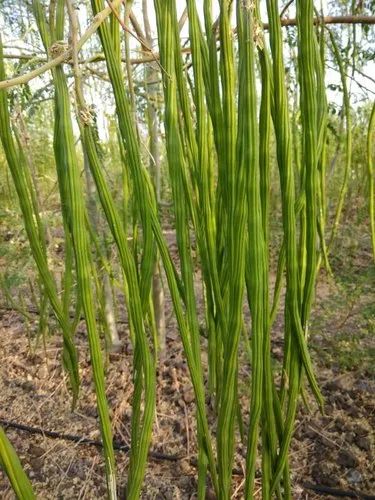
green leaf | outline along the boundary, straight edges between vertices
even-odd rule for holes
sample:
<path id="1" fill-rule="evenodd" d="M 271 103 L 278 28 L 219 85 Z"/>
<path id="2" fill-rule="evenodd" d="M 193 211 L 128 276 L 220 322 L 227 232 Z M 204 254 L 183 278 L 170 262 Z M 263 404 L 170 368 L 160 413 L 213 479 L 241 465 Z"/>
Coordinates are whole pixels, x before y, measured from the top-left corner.
<path id="1" fill-rule="evenodd" d="M 8 439 L 3 429 L 0 427 L 0 464 L 7 475 L 16 495 L 19 500 L 32 500 L 36 498 L 29 480 L 12 445 Z"/>

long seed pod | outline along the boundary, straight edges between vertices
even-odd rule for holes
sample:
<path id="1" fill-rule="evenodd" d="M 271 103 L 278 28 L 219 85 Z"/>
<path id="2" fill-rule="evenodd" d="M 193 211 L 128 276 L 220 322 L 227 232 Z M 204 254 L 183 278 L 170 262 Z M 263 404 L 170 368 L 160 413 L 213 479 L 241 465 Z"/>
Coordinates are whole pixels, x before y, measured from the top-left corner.
<path id="1" fill-rule="evenodd" d="M 301 115 L 303 138 L 303 158 L 305 174 L 304 181 L 305 200 L 307 225 L 306 230 L 306 271 L 304 285 L 301 318 L 303 328 L 307 326 L 315 285 L 317 252 L 317 206 L 318 152 L 318 134 L 317 130 L 318 116 L 318 105 L 316 91 L 316 81 L 315 36 L 313 22 L 313 2 L 309 0 L 302 4 L 297 2 L 298 27 L 300 40 L 299 51 L 299 57 L 301 88 Z"/>
<path id="2" fill-rule="evenodd" d="M 298 268 L 297 251 L 294 182 L 294 177 L 291 159 L 291 141 L 286 87 L 284 80 L 284 68 L 282 50 L 282 38 L 280 21 L 278 15 L 278 0 L 266 0 L 270 23 L 270 39 L 273 58 L 274 93 L 275 118 L 274 125 L 277 144 L 277 154 L 280 176 L 283 210 L 283 220 L 286 256 L 287 292 L 286 298 L 290 316 L 293 336 L 299 346 L 300 354 L 312 389 L 318 402 L 322 406 L 322 398 L 314 375 L 303 332 L 298 303 Z"/>
<path id="3" fill-rule="evenodd" d="M 259 27 L 261 22 L 259 2 L 257 1 L 254 24 L 255 40 L 260 63 L 261 79 L 261 99 L 259 111 L 259 160 L 260 182 L 260 197 L 262 209 L 262 223 L 263 227 L 265 260 L 264 297 L 263 311 L 264 317 L 263 361 L 264 379 L 264 388 L 262 428 L 262 489 L 264 498 L 268 498 L 273 466 L 276 458 L 278 441 L 278 435 L 276 426 L 275 407 L 279 407 L 279 402 L 274 382 L 271 361 L 271 334 L 272 320 L 270 316 L 269 293 L 269 215 L 270 193 L 270 139 L 272 123 L 272 96 L 271 63 L 264 36 Z M 285 482 L 284 489 L 287 490 L 289 477 L 286 463 L 284 478 Z M 280 285 L 283 271 L 279 271 L 278 276 Z M 278 293 L 278 282 L 275 286 L 276 300 Z M 280 425 L 278 430 L 280 435 L 282 431 Z M 277 309 L 276 302 L 273 307 Z M 249 268 L 248 273 L 252 272 Z"/>
<path id="4" fill-rule="evenodd" d="M 276 139 L 277 157 L 280 175 L 280 182 L 282 198 L 283 224 L 285 241 L 287 286 L 286 293 L 286 313 L 288 320 L 286 324 L 286 333 L 290 330 L 290 340 L 292 348 L 288 375 L 290 380 L 288 412 L 286 418 L 286 428 L 271 488 L 271 493 L 276 487 L 283 470 L 292 433 L 296 402 L 299 388 L 300 369 L 299 365 L 301 360 L 312 389 L 320 406 L 323 402 L 313 371 L 307 348 L 301 320 L 301 314 L 299 306 L 299 281 L 297 251 L 295 207 L 294 178 L 291 157 L 291 140 L 287 94 L 284 78 L 284 71 L 281 28 L 277 0 L 266 0 L 270 26 L 270 39 L 273 62 L 274 92 L 274 124 Z M 310 17 L 307 22 L 311 22 Z"/>
<path id="5" fill-rule="evenodd" d="M 375 124 L 375 102 L 372 107 L 368 128 L 367 137 L 367 169 L 368 179 L 369 213 L 370 225 L 371 237 L 373 253 L 374 261 L 375 259 L 375 215 L 374 206 L 375 202 L 374 200 L 375 196 L 374 189 L 373 149 L 373 139 Z"/>
<path id="6" fill-rule="evenodd" d="M 109 498 L 113 499 L 117 498 L 116 485 L 115 462 L 112 441 L 112 435 L 108 405 L 106 400 L 104 370 L 99 335 L 96 322 L 96 309 L 92 292 L 91 273 L 92 262 L 86 228 L 86 212 L 81 185 L 79 169 L 72 126 L 69 94 L 63 69 L 60 65 L 54 69 L 53 74 L 55 90 L 55 112 L 61 126 L 58 130 L 59 135 L 56 139 L 58 147 L 54 152 L 62 156 L 57 161 L 63 160 L 66 171 L 66 180 L 70 206 L 69 221 L 69 227 L 72 237 L 79 290 L 87 328 L 93 374 L 104 452 L 107 485 Z M 57 33 L 61 32 L 61 27 L 64 21 L 64 0 L 59 0 L 57 4 L 56 17 L 56 29 Z M 34 10 L 43 32 L 45 23 L 39 0 L 34 0 Z"/>
<path id="7" fill-rule="evenodd" d="M 67 183 L 67 170 L 65 162 L 60 140 L 61 134 L 61 127 L 63 127 L 56 102 L 56 96 L 55 94 L 54 119 L 54 130 L 53 145 L 55 157 L 62 216 L 65 242 L 63 283 L 63 306 L 65 314 L 69 315 L 69 310 L 74 277 L 73 272 L 74 260 L 72 238 L 70 227 L 70 206 L 69 193 Z M 42 6 L 39 2 L 33 2 L 33 9 L 34 14 L 45 51 L 48 53 L 53 43 L 63 38 L 64 34 L 64 24 L 62 16 L 56 18 L 56 4 L 50 6 L 50 14 L 52 21 L 57 19 L 58 24 L 51 24 L 48 26 Z M 76 309 L 80 308 L 80 301 L 78 296 L 77 300 Z"/>
<path id="8" fill-rule="evenodd" d="M 12 136 L 7 99 L 6 91 L 0 91 L 0 113 L 2 118 L 0 121 L 0 136 L 14 183 L 18 197 L 27 235 L 29 240 L 31 250 L 40 276 L 54 312 L 62 330 L 64 342 L 63 358 L 64 366 L 68 373 L 73 394 L 73 406 L 78 396 L 79 387 L 78 358 L 77 352 L 71 336 L 71 328 L 60 301 L 58 297 L 56 284 L 49 268 L 44 248 L 40 241 L 40 234 L 37 226 L 35 222 L 36 218 L 34 215 L 32 201 L 30 197 L 26 180 L 19 162 L 22 157 L 18 152 Z M 4 80 L 5 76 L 4 65 L 2 55 L 2 45 L 0 39 L 0 80 Z"/>
<path id="9" fill-rule="evenodd" d="M 190 205 L 189 198 L 186 204 L 182 201 L 186 195 L 186 167 L 179 130 L 177 106 L 177 88 L 176 81 L 180 80 L 180 96 L 186 96 L 181 85 L 181 68 L 175 54 L 173 41 L 178 34 L 178 25 L 174 1 L 170 1 L 162 5 L 156 3 L 157 24 L 158 28 L 163 26 L 163 30 L 158 30 L 161 60 L 164 70 L 165 120 L 167 153 L 174 203 L 177 242 L 181 263 L 181 273 L 185 291 L 185 300 L 187 311 L 187 319 L 191 329 L 190 338 L 191 348 L 194 358 L 195 370 L 200 380 L 202 379 L 202 369 L 200 357 L 200 347 L 198 322 L 194 286 L 192 278 L 193 274 L 190 245 L 190 239 L 188 225 L 188 213 L 185 207 Z M 204 492 L 206 461 L 205 440 L 209 437 L 205 435 L 204 424 L 199 417 L 198 422 L 198 439 L 200 444 L 199 463 L 199 485 L 200 497 L 204 497 Z M 194 136 L 190 136 L 191 154 L 196 156 L 196 144 Z M 208 454 L 208 459 L 212 470 L 214 466 L 211 450 Z M 189 123 L 187 116 L 184 123 Z M 190 8 L 190 19 L 193 14 Z"/>
<path id="10" fill-rule="evenodd" d="M 127 150 L 127 156 L 135 192 L 138 199 L 142 219 L 146 224 L 144 228 L 151 224 L 163 263 L 176 315 L 196 397 L 199 417 L 202 422 L 206 453 L 208 455 L 211 475 L 216 490 L 217 482 L 212 448 L 210 443 L 207 419 L 204 402 L 204 396 L 203 383 L 197 372 L 191 345 L 189 331 L 180 302 L 182 296 L 185 303 L 185 294 L 169 254 L 167 246 L 161 230 L 160 224 L 156 216 L 154 192 L 151 186 L 151 182 L 141 162 L 138 142 L 131 118 L 129 104 L 122 84 L 121 67 L 113 56 L 109 39 L 108 28 L 105 22 L 101 27 L 100 33 L 110 78 L 113 87 L 120 132 L 122 139 Z M 92 1 L 94 12 L 100 12 L 101 2 L 97 0 Z M 146 264 L 150 259 L 146 259 L 144 252 L 143 258 Z"/>
<path id="11" fill-rule="evenodd" d="M 220 1 L 220 62 L 223 103 L 223 114 L 226 119 L 226 132 L 223 143 L 223 160 L 226 168 L 218 182 L 222 182 L 223 206 L 228 222 L 226 227 L 223 223 L 222 235 L 227 239 L 226 253 L 221 270 L 221 280 L 227 308 L 228 320 L 226 331 L 223 332 L 223 372 L 226 378 L 221 390 L 219 404 L 217 445 L 218 451 L 218 463 L 220 491 L 220 498 L 230 498 L 231 478 L 234 447 L 234 428 L 237 406 L 238 346 L 243 323 L 242 310 L 245 279 L 246 221 L 247 208 L 246 203 L 246 170 L 247 166 L 244 160 L 244 128 L 243 115 L 238 115 L 238 122 L 236 123 L 234 54 L 233 42 L 230 31 L 230 3 L 226 1 Z M 237 130 L 241 131 L 237 138 Z"/>
<path id="12" fill-rule="evenodd" d="M 239 121 L 238 132 L 238 141 L 241 145 L 238 160 L 241 169 L 246 171 L 247 222 L 248 226 L 248 264 L 249 268 L 248 291 L 248 296 L 252 319 L 252 373 L 250 418 L 247 443 L 245 498 L 252 498 L 257 450 L 259 422 L 262 410 L 263 382 L 264 369 L 263 362 L 264 335 L 268 327 L 268 308 L 265 302 L 269 298 L 265 295 L 267 275 L 265 239 L 263 221 L 263 209 L 261 202 L 259 158 L 259 141 L 257 121 L 257 106 L 255 77 L 254 20 L 254 7 L 241 1 L 237 1 L 237 18 L 239 50 L 239 77 L 238 86 L 239 90 L 238 105 L 241 112 L 238 116 L 245 116 Z"/>
<path id="13" fill-rule="evenodd" d="M 350 103 L 350 99 L 344 65 L 340 51 L 332 31 L 326 27 L 328 31 L 332 48 L 333 54 L 338 65 L 341 80 L 343 95 L 343 103 L 345 119 L 346 138 L 345 143 L 345 161 L 343 177 L 336 208 L 335 215 L 327 247 L 328 254 L 330 252 L 338 231 L 342 212 L 348 187 L 349 174 L 352 161 L 352 125 Z"/>
<path id="14" fill-rule="evenodd" d="M 301 89 L 301 112 L 303 139 L 302 143 L 303 153 L 302 176 L 306 219 L 308 223 L 305 228 L 306 234 L 301 240 L 301 245 L 306 245 L 304 253 L 304 276 L 300 283 L 301 295 L 301 320 L 303 329 L 307 332 L 311 303 L 315 286 L 317 251 L 316 247 L 317 231 L 317 216 L 316 212 L 317 196 L 317 154 L 318 134 L 317 130 L 318 116 L 318 110 L 316 94 L 315 51 L 313 24 L 313 1 L 303 2 L 297 2 L 298 32 L 300 41 L 299 46 L 299 74 Z M 276 487 L 278 477 L 282 472 L 283 462 L 286 456 L 289 445 L 296 408 L 302 372 L 298 364 L 297 352 L 292 348 L 290 355 L 290 369 L 289 376 L 290 380 L 289 399 L 285 429 L 276 470 L 271 491 Z"/>

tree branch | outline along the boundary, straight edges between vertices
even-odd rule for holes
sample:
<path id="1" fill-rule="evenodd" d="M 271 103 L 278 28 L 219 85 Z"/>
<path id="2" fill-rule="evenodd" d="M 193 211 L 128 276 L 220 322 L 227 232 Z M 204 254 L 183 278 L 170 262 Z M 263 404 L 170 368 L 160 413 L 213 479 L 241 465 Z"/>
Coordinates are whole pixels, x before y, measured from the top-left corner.
<path id="1" fill-rule="evenodd" d="M 63 63 L 72 56 L 72 48 L 68 48 L 64 53 L 53 59 L 36 69 L 30 72 L 11 79 L 7 79 L 0 82 L 0 89 L 4 89 L 26 83 L 31 80 L 58 65 Z M 79 51 L 90 37 L 92 36 L 102 23 L 112 12 L 112 7 L 116 7 L 121 4 L 121 0 L 113 0 L 111 7 L 107 7 L 96 15 L 93 22 L 81 37 L 77 44 L 77 50 Z"/>
<path id="2" fill-rule="evenodd" d="M 375 16 L 359 15 L 347 15 L 343 16 L 326 16 L 322 18 L 318 17 L 314 19 L 314 24 L 319 24 L 323 22 L 325 24 L 375 24 Z M 281 19 L 281 26 L 297 26 L 297 18 L 289 19 Z M 263 26 L 264 29 L 268 29 L 269 25 L 268 23 L 264 23 Z"/>
<path id="3" fill-rule="evenodd" d="M 66 62 L 66 59 L 71 57 L 72 49 L 70 48 L 61 55 L 30 72 L 11 79 L 8 79 L 0 82 L 0 89 L 3 89 L 26 83 L 31 80 L 39 76 L 53 67 Z M 360 24 L 375 25 L 375 16 L 357 15 L 347 15 L 345 16 L 326 16 L 322 18 L 315 18 L 313 23 L 317 24 L 321 23 L 328 24 Z M 77 43 L 77 49 L 80 50 L 84 44 L 98 28 L 103 21 L 111 14 L 112 9 L 108 7 L 95 16 L 94 21 Z M 135 65 L 143 64 L 158 61 L 159 56 L 156 52 L 140 58 L 132 58 L 130 62 Z M 79 64 L 86 64 L 91 62 L 104 61 L 105 59 L 103 54 L 97 54 L 86 60 L 80 60 Z M 281 19 L 281 25 L 286 27 L 297 25 L 297 21 L 294 17 L 293 19 Z M 32 58 L 28 55 L 24 54 L 17 56 L 10 54 L 4 54 L 4 58 L 11 59 L 22 59 L 27 60 Z M 122 0 L 114 0 L 111 5 L 113 9 L 123 2 Z M 191 53 L 191 48 L 187 47 L 182 49 L 183 53 Z M 266 31 L 269 27 L 268 23 L 264 23 L 263 27 Z"/>
<path id="4" fill-rule="evenodd" d="M 100 441 L 91 439 L 84 436 L 68 434 L 55 431 L 51 431 L 43 428 L 31 426 L 0 418 L 0 424 L 6 428 L 10 428 L 54 439 L 59 439 L 73 442 L 79 445 L 85 445 L 94 446 L 99 448 L 103 448 L 103 443 Z M 159 452 L 150 450 L 148 456 L 151 458 L 158 460 L 163 460 L 175 462 L 186 457 L 183 456 L 166 454 Z M 131 451 L 130 446 L 120 441 L 113 439 L 113 449 L 127 453 Z"/>

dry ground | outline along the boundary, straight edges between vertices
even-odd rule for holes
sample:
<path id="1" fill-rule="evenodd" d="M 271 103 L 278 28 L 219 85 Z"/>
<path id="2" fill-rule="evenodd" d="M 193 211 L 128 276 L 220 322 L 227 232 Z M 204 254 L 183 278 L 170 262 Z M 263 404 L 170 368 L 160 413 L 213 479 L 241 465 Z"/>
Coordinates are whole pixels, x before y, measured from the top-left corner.
<path id="1" fill-rule="evenodd" d="M 340 276 L 339 282 L 334 282 L 322 273 L 311 328 L 311 348 L 319 380 L 326 399 L 325 416 L 319 415 L 309 396 L 310 410 L 301 404 L 291 451 L 293 499 L 312 499 L 321 497 L 303 486 L 308 483 L 346 490 L 357 490 L 375 496 L 374 440 L 375 418 L 375 367 L 373 272 L 370 255 L 353 255 L 349 267 L 345 261 L 335 260 L 334 265 Z M 55 431 L 99 439 L 97 416 L 91 378 L 90 363 L 84 327 L 80 325 L 77 340 L 80 352 L 82 387 L 80 400 L 74 413 L 70 409 L 70 400 L 60 362 L 61 340 L 57 334 L 49 339 L 45 347 L 31 339 L 31 350 L 22 317 L 15 312 L 2 310 L 0 314 L 0 418 Z M 159 369 L 157 410 L 151 450 L 181 457 L 176 461 L 150 459 L 142 493 L 143 499 L 194 499 L 196 488 L 194 399 L 175 323 L 171 320 L 168 332 L 168 355 L 164 367 Z M 8 428 L 7 433 L 19 455 L 40 499 L 105 499 L 104 468 L 100 450 L 94 447 L 32 434 Z M 116 438 L 129 444 L 132 353 L 128 341 L 124 340 L 124 352 L 110 355 L 107 368 L 107 391 Z M 236 455 L 234 483 L 235 489 L 234 498 L 241 498 L 243 481 L 243 455 L 240 447 Z M 124 487 L 128 460 L 126 453 L 117 452 L 119 485 Z M 14 498 L 7 480 L 0 471 L 0 499 Z M 276 367 L 283 345 L 276 326 L 273 341 L 273 351 Z M 248 385 L 246 366 L 243 372 L 243 391 Z M 122 324 L 122 339 L 126 338 L 126 325 Z"/>

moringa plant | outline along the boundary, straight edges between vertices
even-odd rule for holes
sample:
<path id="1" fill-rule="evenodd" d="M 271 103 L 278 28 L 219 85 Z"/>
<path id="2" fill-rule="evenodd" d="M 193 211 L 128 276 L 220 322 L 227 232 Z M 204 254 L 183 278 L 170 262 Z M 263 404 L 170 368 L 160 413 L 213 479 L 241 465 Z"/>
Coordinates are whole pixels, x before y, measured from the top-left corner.
<path id="1" fill-rule="evenodd" d="M 244 499 L 254 498 L 256 473 L 261 463 L 262 498 L 292 498 L 288 457 L 299 399 L 306 381 L 321 411 L 324 405 L 308 350 L 309 323 L 317 276 L 322 261 L 329 270 L 328 257 L 340 223 L 351 159 L 350 111 L 344 71 L 332 31 L 328 33 L 334 56 L 338 63 L 344 89 L 347 140 L 346 167 L 330 237 L 326 240 L 326 183 L 327 97 L 325 91 L 325 29 L 316 20 L 313 0 L 296 0 L 297 47 L 296 62 L 297 83 L 294 101 L 297 110 L 292 114 L 286 79 L 282 28 L 278 0 L 219 0 L 219 19 L 214 18 L 215 2 L 187 0 L 183 18 L 179 20 L 176 0 L 154 0 L 158 53 L 153 46 L 149 26 L 144 37 L 133 18 L 133 27 L 152 67 L 145 78 L 162 79 L 162 137 L 156 138 L 155 111 L 148 107 L 150 146 L 155 158 L 158 143 L 164 142 L 178 253 L 178 265 L 172 259 L 163 231 L 160 209 L 160 179 L 151 174 L 142 141 L 130 61 L 129 38 L 133 2 L 91 0 L 94 21 L 81 37 L 75 3 L 70 0 L 51 0 L 48 10 L 40 0 L 33 0 L 32 9 L 48 62 L 32 72 L 6 81 L 4 59 L 0 56 L 0 135 L 23 215 L 25 227 L 43 288 L 62 330 L 64 341 L 63 362 L 70 381 L 73 407 L 79 396 L 78 359 L 74 336 L 76 320 L 69 315 L 73 306 L 76 318 L 83 311 L 90 350 L 106 470 L 108 498 L 117 499 L 116 474 L 109 409 L 106 398 L 103 356 L 96 314 L 97 300 L 92 291 L 95 273 L 91 250 L 98 235 L 88 216 L 72 119 L 73 110 L 79 126 L 81 146 L 94 182 L 107 229 L 113 239 L 124 284 L 124 294 L 134 352 L 130 463 L 128 468 L 126 498 L 140 498 L 155 414 L 158 350 L 156 311 L 152 300 L 155 269 L 161 268 L 170 294 L 195 395 L 198 454 L 198 497 L 204 499 L 209 481 L 218 499 L 231 499 L 234 454 L 239 440 L 246 446 Z M 16 141 L 10 122 L 6 88 L 24 83 L 46 71 L 51 71 L 54 93 L 54 154 L 65 240 L 62 296 L 49 265 L 44 231 L 34 199 L 35 187 L 29 182 L 22 144 Z M 87 105 L 79 52 L 85 42 L 97 29 L 114 103 L 125 182 L 120 204 L 106 173 L 99 152 L 93 109 Z M 0 459 L 19 498 L 33 498 L 30 486 L 4 434 L 0 434 Z M 271 174 L 277 169 L 278 179 L 277 195 L 281 201 L 282 239 L 276 266 L 271 253 Z M 277 373 L 272 366 L 271 340 L 282 294 L 286 296 L 283 311 L 283 362 Z M 240 398 L 239 383 L 240 363 L 250 363 L 250 380 L 246 398 Z M 188 59 L 181 49 L 180 31 L 186 16 L 189 39 Z M 196 266 L 203 284 L 203 314 L 198 308 L 198 292 L 194 277 Z M 66 70 L 68 64 L 73 73 L 74 91 L 69 91 Z M 369 176 L 372 192 L 371 126 L 369 130 Z M 125 69 L 121 52 L 122 31 L 126 34 Z M 130 198 L 132 207 L 131 224 L 125 216 Z M 204 369 L 201 352 L 207 349 L 208 367 Z M 267 8 L 267 26 L 261 22 L 262 7 Z M 271 271 L 277 266 L 276 281 L 272 287 Z M 78 285 L 77 298 L 72 292 L 74 279 Z M 276 151 L 275 161 L 271 160 L 272 140 Z M 69 27 L 69 42 L 61 43 Z M 201 336 L 202 315 L 206 340 Z M 206 405 L 208 395 L 215 405 Z M 369 205 L 373 222 L 373 202 Z M 299 124 L 291 123 L 298 114 Z M 248 305 L 250 321 L 244 312 Z"/>

